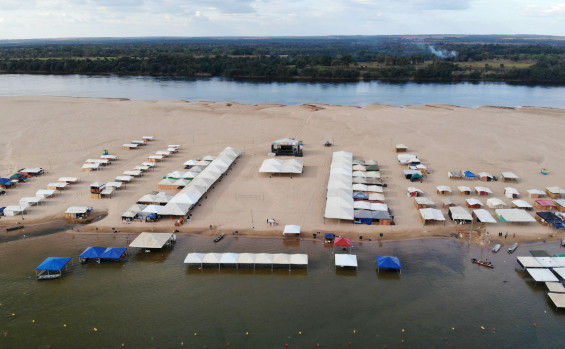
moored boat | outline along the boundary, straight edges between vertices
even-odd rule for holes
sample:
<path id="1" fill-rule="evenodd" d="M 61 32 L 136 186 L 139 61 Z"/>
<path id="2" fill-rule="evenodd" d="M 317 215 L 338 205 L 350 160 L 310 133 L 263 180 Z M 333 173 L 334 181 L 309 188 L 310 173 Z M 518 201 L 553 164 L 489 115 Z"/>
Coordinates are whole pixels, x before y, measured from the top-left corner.
<path id="1" fill-rule="evenodd" d="M 518 245 L 518 243 L 514 243 L 509 247 L 508 252 L 508 253 L 512 253 L 517 249 Z"/>
<path id="2" fill-rule="evenodd" d="M 222 238 L 223 240 L 224 234 L 225 233 L 223 233 L 219 234 L 219 235 L 215 237 L 214 242 L 219 242 Z"/>
<path id="3" fill-rule="evenodd" d="M 12 231 L 22 229 L 25 227 L 22 225 L 20 225 L 18 226 L 6 228 L 6 231 Z"/>
<path id="4" fill-rule="evenodd" d="M 500 249 L 502 245 L 501 244 L 497 244 L 493 247 L 492 251 L 493 253 L 497 253 Z"/>
<path id="5" fill-rule="evenodd" d="M 472 263 L 487 267 L 492 268 L 494 268 L 494 266 L 490 261 L 484 260 L 479 260 L 475 258 L 472 258 L 471 261 Z"/>

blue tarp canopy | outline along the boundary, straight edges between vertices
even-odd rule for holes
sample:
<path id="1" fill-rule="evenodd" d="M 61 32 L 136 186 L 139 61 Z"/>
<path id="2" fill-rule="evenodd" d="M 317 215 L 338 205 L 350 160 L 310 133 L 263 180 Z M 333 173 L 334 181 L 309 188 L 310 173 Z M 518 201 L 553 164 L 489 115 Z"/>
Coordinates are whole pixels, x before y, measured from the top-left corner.
<path id="1" fill-rule="evenodd" d="M 48 257 L 35 269 L 37 270 L 58 271 L 59 271 L 64 268 L 69 261 L 71 261 L 72 257 Z"/>
<path id="2" fill-rule="evenodd" d="M 331 239 L 335 238 L 335 235 L 332 233 L 325 233 L 324 236 L 326 239 Z"/>
<path id="3" fill-rule="evenodd" d="M 109 259 L 120 259 L 125 252 L 127 248 L 117 248 L 95 247 L 88 247 L 80 256 L 80 258 L 86 258 Z"/>
<path id="4" fill-rule="evenodd" d="M 14 184 L 12 180 L 7 178 L 0 178 L 0 185 L 12 185 Z"/>
<path id="5" fill-rule="evenodd" d="M 560 217 L 551 212 L 537 212 L 537 215 L 544 219 L 544 220 L 550 224 L 556 224 L 563 223 L 563 219 Z"/>
<path id="6" fill-rule="evenodd" d="M 471 171 L 468 170 L 464 172 L 465 177 L 471 178 L 475 178 L 478 176 Z"/>
<path id="7" fill-rule="evenodd" d="M 401 265 L 399 260 L 398 257 L 392 256 L 377 256 L 376 258 L 378 266 L 378 268 L 398 269 L 399 270 L 401 269 Z"/>

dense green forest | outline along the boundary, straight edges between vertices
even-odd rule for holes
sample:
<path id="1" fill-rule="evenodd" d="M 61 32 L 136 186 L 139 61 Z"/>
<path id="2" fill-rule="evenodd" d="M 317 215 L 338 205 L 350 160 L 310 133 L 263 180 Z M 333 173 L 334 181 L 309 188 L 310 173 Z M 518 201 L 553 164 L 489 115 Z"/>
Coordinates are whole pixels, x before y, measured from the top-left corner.
<path id="1" fill-rule="evenodd" d="M 111 74 L 197 77 L 216 76 L 246 78 L 335 80 L 374 79 L 393 81 L 503 81 L 529 83 L 565 83 L 565 41 L 548 37 L 492 36 L 426 37 L 383 36 L 352 37 L 282 38 L 172 38 L 44 40 L 0 41 L 0 73 L 77 74 Z"/>

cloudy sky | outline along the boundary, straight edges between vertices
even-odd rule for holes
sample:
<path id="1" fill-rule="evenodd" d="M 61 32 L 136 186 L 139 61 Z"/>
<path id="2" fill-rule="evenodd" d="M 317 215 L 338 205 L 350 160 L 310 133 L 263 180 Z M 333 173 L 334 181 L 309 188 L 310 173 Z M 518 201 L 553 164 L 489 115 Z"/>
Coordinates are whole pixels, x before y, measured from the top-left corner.
<path id="1" fill-rule="evenodd" d="M 273 36 L 423 34 L 528 34 L 565 35 L 565 1 L 535 0 L 0 0 L 0 39 L 83 37 L 192 36 Z"/>

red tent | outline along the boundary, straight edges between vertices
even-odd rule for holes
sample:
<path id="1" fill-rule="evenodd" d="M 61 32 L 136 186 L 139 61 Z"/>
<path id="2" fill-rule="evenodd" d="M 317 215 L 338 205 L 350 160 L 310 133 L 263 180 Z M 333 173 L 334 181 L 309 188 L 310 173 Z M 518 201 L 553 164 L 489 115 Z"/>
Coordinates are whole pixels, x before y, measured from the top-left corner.
<path id="1" fill-rule="evenodd" d="M 336 237 L 334 242 L 334 246 L 349 247 L 351 247 L 351 239 L 347 238 Z"/>

